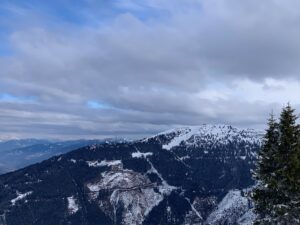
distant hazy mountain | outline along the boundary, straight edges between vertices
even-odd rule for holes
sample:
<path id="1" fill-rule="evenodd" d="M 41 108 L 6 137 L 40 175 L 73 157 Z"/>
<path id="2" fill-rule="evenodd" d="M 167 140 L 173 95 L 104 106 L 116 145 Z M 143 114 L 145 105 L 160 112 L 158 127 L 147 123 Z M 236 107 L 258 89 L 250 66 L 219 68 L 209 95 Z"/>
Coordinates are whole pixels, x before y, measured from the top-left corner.
<path id="1" fill-rule="evenodd" d="M 250 129 L 242 130 L 229 126 L 216 126 L 205 125 L 196 127 L 188 127 L 171 130 L 149 138 L 134 142 L 120 143 L 104 143 L 87 147 L 58 156 L 15 172 L 0 176 L 0 225 L 30 225 L 34 224 L 45 225 L 122 225 L 179 225 L 183 224 L 194 225 L 250 224 L 254 217 L 251 207 L 251 202 L 247 196 L 247 190 L 254 184 L 250 171 L 254 166 L 257 151 L 261 144 L 261 134 Z"/>
<path id="2" fill-rule="evenodd" d="M 94 144 L 99 144 L 110 140 L 83 140 L 61 141 L 58 142 L 46 140 L 30 139 L 22 139 L 20 140 L 13 140 L 0 142 L 0 174 L 22 168 L 31 164 L 36 163 L 49 158 L 55 155 L 61 154 L 86 146 Z M 118 141 L 116 138 L 111 140 Z"/>
<path id="3" fill-rule="evenodd" d="M 47 140 L 33 139 L 17 139 L 15 140 L 1 141 L 0 144 L 0 153 L 1 153 L 5 151 L 14 149 L 19 148 L 26 147 L 31 145 L 40 144 L 51 143 L 51 142 Z"/>
<path id="4" fill-rule="evenodd" d="M 10 154 L 10 151 L 12 151 L 15 149 L 23 148 L 29 146 L 40 144 L 44 144 L 49 143 L 51 142 L 46 140 L 32 139 L 18 139 L 16 140 L 0 141 L 0 174 L 13 170 L 15 168 L 21 168 L 19 167 L 14 167 L 10 160 L 13 159 L 6 156 Z"/>

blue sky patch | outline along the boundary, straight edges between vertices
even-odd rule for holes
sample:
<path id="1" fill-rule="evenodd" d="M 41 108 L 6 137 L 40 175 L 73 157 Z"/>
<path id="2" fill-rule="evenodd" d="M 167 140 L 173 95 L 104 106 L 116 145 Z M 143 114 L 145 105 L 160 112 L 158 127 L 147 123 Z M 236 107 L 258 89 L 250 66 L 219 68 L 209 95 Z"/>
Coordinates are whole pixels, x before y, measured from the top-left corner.
<path id="1" fill-rule="evenodd" d="M 92 100 L 91 100 L 87 102 L 87 106 L 90 108 L 95 109 L 111 109 L 112 107 L 108 104 L 105 103 Z"/>
<path id="2" fill-rule="evenodd" d="M 30 103 L 29 104 L 37 103 L 38 102 L 38 98 L 35 96 L 18 96 L 6 93 L 2 93 L 4 94 L 0 94 L 0 102 L 17 103 L 26 104 Z"/>

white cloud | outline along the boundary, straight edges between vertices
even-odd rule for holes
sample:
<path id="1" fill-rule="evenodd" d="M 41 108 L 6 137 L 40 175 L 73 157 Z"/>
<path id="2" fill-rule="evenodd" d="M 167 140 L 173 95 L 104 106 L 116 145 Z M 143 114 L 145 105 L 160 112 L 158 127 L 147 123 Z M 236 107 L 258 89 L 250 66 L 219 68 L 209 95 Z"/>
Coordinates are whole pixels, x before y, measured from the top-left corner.
<path id="1" fill-rule="evenodd" d="M 92 9 L 89 15 L 100 22 L 80 26 L 63 23 L 49 26 L 48 17 L 42 18 L 39 23 L 23 22 L 18 26 L 14 25 L 10 40 L 15 52 L 13 56 L 0 59 L 0 87 L 2 92 L 15 96 L 35 96 L 40 100 L 33 106 L 1 103 L 0 113 L 6 118 L 0 121 L 0 125 L 12 123 L 11 129 L 7 128 L 0 130 L 0 137 L 18 131 L 19 136 L 43 134 L 47 136 L 73 137 L 83 135 L 97 136 L 114 135 L 139 135 L 151 133 L 176 125 L 210 123 L 227 123 L 242 126 L 261 127 L 272 108 L 278 110 L 288 101 L 297 106 L 300 105 L 298 93 L 299 88 L 300 30 L 299 32 L 300 14 L 297 10 L 298 1 L 281 2 L 276 0 L 260 1 L 239 1 L 235 0 L 223 1 L 212 0 L 174 1 L 168 0 L 158 1 L 143 0 L 143 1 L 116 1 L 119 12 L 102 22 Z M 59 134 L 54 134 L 58 126 L 60 130 Z M 88 17 L 88 12 L 85 8 L 84 15 Z"/>

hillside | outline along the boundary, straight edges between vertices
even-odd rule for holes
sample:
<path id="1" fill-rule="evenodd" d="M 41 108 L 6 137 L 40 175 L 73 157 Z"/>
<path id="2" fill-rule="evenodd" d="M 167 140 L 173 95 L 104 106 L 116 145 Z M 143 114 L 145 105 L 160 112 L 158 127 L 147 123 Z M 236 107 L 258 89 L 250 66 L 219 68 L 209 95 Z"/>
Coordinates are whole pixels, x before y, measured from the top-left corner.
<path id="1" fill-rule="evenodd" d="M 129 224 L 157 225 L 170 224 L 249 224 L 254 216 L 251 210 L 251 201 L 246 197 L 247 189 L 253 185 L 250 171 L 253 167 L 256 157 L 256 153 L 261 143 L 261 134 L 249 129 L 243 130 L 223 125 L 203 125 L 203 126 L 174 129 L 143 140 L 123 143 L 105 143 L 82 148 L 50 159 L 41 163 L 33 165 L 18 171 L 0 176 L 0 224 L 7 225 L 27 225 L 37 224 L 41 225 L 68 224 L 76 225 Z"/>

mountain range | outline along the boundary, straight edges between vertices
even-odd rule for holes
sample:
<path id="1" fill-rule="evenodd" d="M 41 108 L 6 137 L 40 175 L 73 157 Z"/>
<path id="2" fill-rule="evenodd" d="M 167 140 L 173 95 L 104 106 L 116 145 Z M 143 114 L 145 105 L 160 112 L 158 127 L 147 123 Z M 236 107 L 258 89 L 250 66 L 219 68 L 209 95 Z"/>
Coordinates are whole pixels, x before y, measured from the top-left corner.
<path id="1" fill-rule="evenodd" d="M 113 139 L 97 140 L 80 140 L 58 141 L 53 140 L 31 139 L 21 139 L 4 141 L 0 142 L 0 174 L 16 170 L 35 163 L 40 162 L 53 156 L 65 153 L 85 146 L 107 142 L 121 142 L 125 140 L 121 139 L 117 139 Z"/>
<path id="2" fill-rule="evenodd" d="M 0 176 L 0 225 L 7 225 L 151 225 L 208 225 L 251 224 L 255 217 L 248 193 L 254 185 L 250 171 L 254 168 L 258 150 L 261 145 L 262 133 L 249 129 L 240 129 L 226 125 L 203 125 L 192 127 L 184 127 L 170 130 L 142 140 L 122 142 L 106 142 L 92 145 L 75 150 L 13 172 L 5 174 Z"/>

